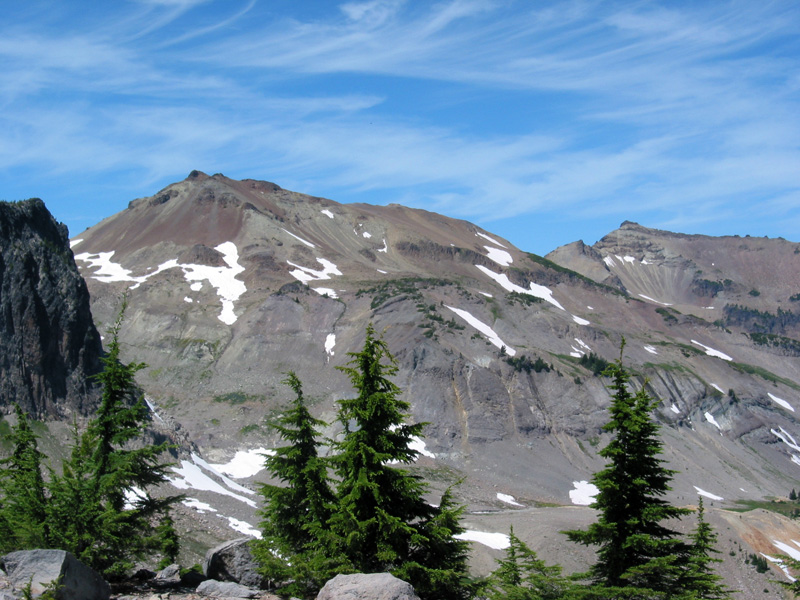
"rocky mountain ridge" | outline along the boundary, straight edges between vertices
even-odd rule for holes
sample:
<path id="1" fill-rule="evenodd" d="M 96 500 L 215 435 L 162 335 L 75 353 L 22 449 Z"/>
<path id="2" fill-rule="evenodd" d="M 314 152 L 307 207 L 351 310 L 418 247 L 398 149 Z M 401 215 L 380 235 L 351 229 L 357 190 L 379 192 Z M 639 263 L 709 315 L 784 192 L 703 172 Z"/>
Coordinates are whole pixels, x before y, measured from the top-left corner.
<path id="1" fill-rule="evenodd" d="M 127 209 L 72 238 L 73 252 L 91 291 L 93 315 L 101 328 L 115 316 L 120 294 L 127 288 L 131 307 L 122 334 L 126 360 L 147 362 L 139 380 L 159 418 L 178 424 L 197 447 L 184 455 L 175 484 L 190 490 L 203 523 L 242 522 L 252 528 L 256 521 L 247 502 L 234 499 L 233 508 L 220 508 L 232 495 L 250 498 L 236 488 L 259 480 L 258 469 L 240 469 L 243 463 L 278 442 L 264 424 L 290 396 L 280 381 L 288 369 L 297 372 L 317 414 L 331 424 L 326 434 L 336 436 L 335 401 L 352 393 L 347 379 L 337 370 L 360 345 L 368 321 L 383 333 L 400 366 L 396 381 L 412 405 L 413 419 L 429 422 L 417 471 L 440 487 L 466 477 L 459 494 L 472 511 L 519 510 L 507 500 L 526 506 L 585 503 L 580 483 L 601 467 L 608 391 L 597 373 L 604 362 L 618 358 L 622 336 L 627 340 L 622 360 L 661 402 L 657 411 L 670 465 L 678 470 L 672 500 L 693 505 L 699 492 L 721 505 L 785 495 L 797 483 L 800 449 L 795 409 L 800 403 L 800 364 L 797 359 L 800 265 L 800 244 L 762 238 L 713 238 L 661 232 L 627 222 L 592 247 L 577 241 L 544 257 L 533 256 L 471 223 L 401 206 L 347 205 L 284 190 L 275 184 L 193 172 L 187 179 L 131 203 Z M 221 483 L 226 495 L 201 485 L 199 473 Z"/>

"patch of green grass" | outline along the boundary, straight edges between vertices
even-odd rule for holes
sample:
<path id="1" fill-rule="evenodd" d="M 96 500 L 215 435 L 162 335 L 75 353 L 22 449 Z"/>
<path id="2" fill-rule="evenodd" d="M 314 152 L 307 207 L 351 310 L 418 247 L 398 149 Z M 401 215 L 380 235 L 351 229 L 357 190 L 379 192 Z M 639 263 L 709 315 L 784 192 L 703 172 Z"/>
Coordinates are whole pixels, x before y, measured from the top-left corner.
<path id="1" fill-rule="evenodd" d="M 762 500 L 738 500 L 734 503 L 738 506 L 729 509 L 732 511 L 743 513 L 758 509 L 763 509 L 774 512 L 792 518 L 798 509 L 798 503 L 785 500 L 776 500 L 764 499 Z"/>
<path id="2" fill-rule="evenodd" d="M 220 403 L 228 403 L 234 405 L 242 404 L 249 401 L 256 401 L 263 402 L 265 398 L 263 395 L 251 395 L 238 391 L 220 395 L 214 396 L 212 401 Z"/>
<path id="3" fill-rule="evenodd" d="M 540 304 L 545 301 L 541 298 L 537 297 L 530 294 L 526 294 L 512 291 L 506 296 L 511 304 L 519 303 L 525 306 L 528 306 L 536 304 Z"/>
<path id="4" fill-rule="evenodd" d="M 667 324 L 676 323 L 678 322 L 678 319 L 671 313 L 675 312 L 663 307 L 660 307 L 655 309 L 657 313 L 661 315 L 663 319 Z"/>
<path id="5" fill-rule="evenodd" d="M 241 428 L 239 432 L 242 436 L 247 435 L 260 431 L 261 428 L 260 425 L 253 423 L 254 424 L 249 424 Z"/>
<path id="6" fill-rule="evenodd" d="M 643 364 L 643 369 L 649 369 L 665 371 L 670 372 L 677 372 L 692 373 L 686 366 L 674 362 L 666 363 L 657 363 L 647 362 Z"/>
<path id="7" fill-rule="evenodd" d="M 762 333 L 752 333 L 747 335 L 755 344 L 782 349 L 790 352 L 794 354 L 800 354 L 800 341 L 776 334 Z"/>
<path id="8" fill-rule="evenodd" d="M 10 424 L 2 417 L 0 417 L 0 447 L 4 454 L 12 450 L 12 445 L 9 438 L 12 432 Z"/>
<path id="9" fill-rule="evenodd" d="M 359 289 L 356 293 L 356 297 L 363 295 L 372 295 L 371 306 L 373 310 L 381 306 L 391 298 L 405 294 L 421 303 L 423 298 L 420 290 L 432 287 L 451 285 L 456 285 L 456 283 L 442 279 L 424 278 L 399 278 L 385 281 L 373 287 Z"/>
<path id="10" fill-rule="evenodd" d="M 441 482 L 449 485 L 453 485 L 458 483 L 464 479 L 464 475 L 456 469 L 446 466 L 424 467 L 413 465 L 408 467 L 408 471 L 423 478 L 425 481 Z"/>
<path id="11" fill-rule="evenodd" d="M 768 381 L 775 383 L 781 383 L 797 391 L 800 391 L 800 385 L 791 380 L 779 376 L 761 367 L 744 363 L 728 362 L 728 365 L 740 372 L 752 375 L 756 375 Z"/>

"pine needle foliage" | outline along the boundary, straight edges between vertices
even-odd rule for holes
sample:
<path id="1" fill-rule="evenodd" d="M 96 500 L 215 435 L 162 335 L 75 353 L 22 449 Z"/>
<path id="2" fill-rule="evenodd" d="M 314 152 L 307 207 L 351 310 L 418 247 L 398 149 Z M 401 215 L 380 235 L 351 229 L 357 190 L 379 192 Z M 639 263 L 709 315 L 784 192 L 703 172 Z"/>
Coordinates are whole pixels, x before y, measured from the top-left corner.
<path id="1" fill-rule="evenodd" d="M 573 585 L 570 581 L 561 576 L 561 567 L 557 565 L 547 566 L 543 560 L 539 559 L 536 553 L 516 536 L 512 527 L 509 534 L 509 546 L 505 551 L 505 557 L 498 560 L 498 567 L 487 579 L 483 593 L 489 600 L 556 600 L 569 597 L 569 592 Z"/>
<path id="2" fill-rule="evenodd" d="M 266 457 L 265 466 L 273 478 L 279 480 L 282 485 L 264 484 L 260 490 L 265 502 L 261 514 L 262 539 L 253 543 L 253 553 L 262 566 L 261 573 L 272 581 L 294 580 L 295 584 L 289 592 L 301 595 L 322 585 L 331 569 L 326 567 L 327 537 L 327 525 L 336 499 L 330 485 L 326 462 L 319 454 L 319 428 L 326 426 L 325 422 L 313 417 L 308 409 L 303 394 L 301 382 L 293 372 L 289 372 L 283 382 L 294 390 L 295 397 L 288 410 L 269 424 L 289 444 L 276 449 L 274 454 Z"/>
<path id="3" fill-rule="evenodd" d="M 435 510 L 422 498 L 427 489 L 422 479 L 393 465 L 397 463 L 410 464 L 419 454 L 410 447 L 413 437 L 421 435 L 424 424 L 404 424 L 410 404 L 399 398 L 401 390 L 389 379 L 398 369 L 385 342 L 377 337 L 371 324 L 367 329 L 365 344 L 361 352 L 351 352 L 349 366 L 339 368 L 348 375 L 358 394 L 357 398 L 340 400 L 338 417 L 344 428 L 344 437 L 337 445 L 338 453 L 333 460 L 339 481 L 338 494 L 339 506 L 331 521 L 332 530 L 341 542 L 342 550 L 356 571 L 368 573 L 383 571 L 398 566 L 409 559 L 413 547 L 424 541 L 415 522 L 431 520 Z"/>
<path id="4" fill-rule="evenodd" d="M 120 576 L 138 557 L 166 543 L 157 536 L 156 527 L 167 514 L 169 507 L 182 497 L 152 498 L 146 489 L 166 482 L 166 470 L 169 465 L 161 462 L 162 455 L 170 446 L 166 443 L 136 447 L 131 443 L 143 433 L 149 412 L 135 385 L 134 375 L 144 364 L 123 364 L 120 360 L 119 335 L 126 305 L 124 300 L 117 319 L 111 328 L 107 355 L 103 358 L 104 368 L 97 378 L 103 389 L 101 403 L 96 415 L 82 434 L 75 428 L 75 440 L 70 457 L 63 463 L 61 475 L 51 471 L 48 520 L 51 524 L 52 547 L 70 550 L 81 560 L 111 578 Z M 159 531 L 169 534 L 170 527 L 162 527 Z"/>
<path id="5" fill-rule="evenodd" d="M 50 537 L 47 521 L 47 500 L 42 470 L 44 455 L 39 451 L 36 436 L 31 428 L 27 416 L 17 403 L 14 407 L 17 422 L 8 438 L 14 449 L 9 457 L 0 461 L 0 533 L 0 552 L 4 553 L 24 549 L 49 546 Z"/>
<path id="6" fill-rule="evenodd" d="M 670 489 L 669 484 L 675 472 L 665 467 L 659 456 L 662 452 L 662 444 L 658 437 L 659 426 L 650 416 L 657 403 L 642 389 L 633 394 L 629 389 L 630 374 L 622 366 L 621 358 L 606 369 L 604 375 L 612 379 L 613 398 L 610 408 L 610 420 L 603 428 L 613 434 L 612 441 L 598 453 L 609 461 L 606 466 L 591 479 L 599 491 L 592 506 L 599 512 L 598 520 L 585 530 L 565 531 L 571 541 L 598 547 L 597 560 L 588 573 L 589 578 L 600 588 L 617 588 L 615 594 L 625 598 L 625 588 L 631 588 L 631 594 L 653 592 L 650 597 L 668 597 L 679 592 L 680 575 L 685 567 L 689 546 L 678 538 L 678 533 L 664 525 L 664 521 L 689 514 L 689 510 L 670 505 L 663 497 Z"/>
<path id="7" fill-rule="evenodd" d="M 690 537 L 690 547 L 686 569 L 681 587 L 694 593 L 696 598 L 704 600 L 724 600 L 730 598 L 730 591 L 721 584 L 722 577 L 716 574 L 713 568 L 713 563 L 722 563 L 721 559 L 713 556 L 720 553 L 715 547 L 717 536 L 710 524 L 705 519 L 705 510 L 702 497 L 700 497 L 697 513 L 697 524 Z"/>
<path id="8" fill-rule="evenodd" d="M 414 439 L 421 436 L 425 423 L 406 424 L 410 403 L 400 399 L 401 390 L 390 379 L 399 369 L 385 341 L 377 336 L 371 324 L 367 327 L 364 348 L 359 352 L 351 352 L 348 366 L 338 368 L 348 375 L 357 393 L 357 397 L 339 401 L 338 417 L 344 428 L 343 439 L 337 443 L 333 464 L 339 483 L 337 489 L 337 507 L 330 520 L 330 528 L 339 554 L 344 557 L 353 571 L 369 573 L 389 571 L 406 578 L 423 598 L 456 599 L 466 597 L 466 547 L 453 537 L 462 530 L 457 525 L 461 509 L 453 506 L 450 495 L 446 495 L 444 507 L 432 507 L 424 498 L 428 486 L 420 478 L 395 465 L 412 463 L 419 454 L 412 448 Z"/>

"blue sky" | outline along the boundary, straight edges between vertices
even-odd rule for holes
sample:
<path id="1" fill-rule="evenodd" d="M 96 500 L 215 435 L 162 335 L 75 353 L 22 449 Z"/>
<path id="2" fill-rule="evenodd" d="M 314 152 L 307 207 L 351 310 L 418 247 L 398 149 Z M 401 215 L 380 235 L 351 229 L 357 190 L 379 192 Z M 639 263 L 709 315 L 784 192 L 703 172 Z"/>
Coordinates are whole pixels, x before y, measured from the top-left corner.
<path id="1" fill-rule="evenodd" d="M 470 0 L 417 1 L 141 0 L 46 2 L 28 0 L 4 4 L 0 32 L 0 200 L 40 197 L 73 235 L 198 169 L 235 178 L 265 179 L 288 189 L 346 202 L 399 203 L 469 220 L 539 255 L 579 238 L 591 244 L 626 220 L 683 233 L 766 235 L 800 241 L 800 2 L 788 1 L 643 2 Z"/>

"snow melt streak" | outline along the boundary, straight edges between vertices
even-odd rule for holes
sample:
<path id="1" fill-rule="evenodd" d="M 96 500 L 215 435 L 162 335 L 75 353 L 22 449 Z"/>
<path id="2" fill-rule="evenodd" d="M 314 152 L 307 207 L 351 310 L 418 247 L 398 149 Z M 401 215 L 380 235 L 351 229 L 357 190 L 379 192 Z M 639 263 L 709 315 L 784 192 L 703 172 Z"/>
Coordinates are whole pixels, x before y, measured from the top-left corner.
<path id="1" fill-rule="evenodd" d="M 703 348 L 706 354 L 710 356 L 715 357 L 728 361 L 732 361 L 731 357 L 719 351 L 705 345 L 695 340 L 691 340 L 691 342 Z"/>
<path id="2" fill-rule="evenodd" d="M 445 307 L 454 312 L 474 328 L 486 336 L 489 341 L 497 347 L 500 348 L 505 347 L 507 354 L 512 357 L 516 354 L 516 350 L 515 350 L 503 342 L 494 330 L 489 326 L 476 318 L 467 311 L 445 305 Z"/>
<path id="3" fill-rule="evenodd" d="M 724 498 L 713 494 L 702 489 L 696 486 L 693 486 L 699 495 L 706 497 L 712 500 L 720 501 L 724 500 Z"/>
<path id="4" fill-rule="evenodd" d="M 767 395 L 776 403 L 790 411 L 795 413 L 795 409 L 786 401 L 782 399 L 777 397 L 770 393 Z"/>

